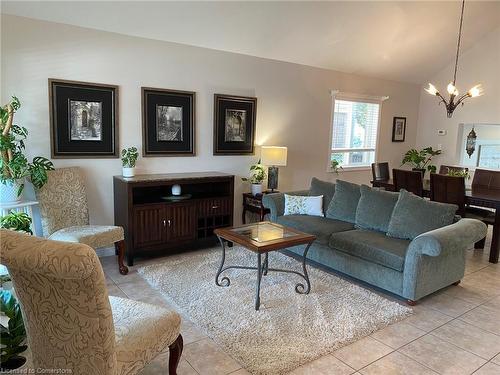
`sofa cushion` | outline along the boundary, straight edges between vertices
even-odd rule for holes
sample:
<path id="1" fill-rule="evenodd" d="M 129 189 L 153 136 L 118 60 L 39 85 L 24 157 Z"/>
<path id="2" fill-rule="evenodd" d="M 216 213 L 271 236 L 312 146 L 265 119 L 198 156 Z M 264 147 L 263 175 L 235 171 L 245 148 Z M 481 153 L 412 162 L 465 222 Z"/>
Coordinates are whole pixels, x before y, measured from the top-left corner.
<path id="1" fill-rule="evenodd" d="M 370 187 L 366 185 L 361 185 L 360 191 L 361 196 L 356 210 L 355 223 L 357 228 L 363 229 L 374 230 L 382 232 L 387 232 L 392 213 L 398 199 L 399 194 L 395 192 L 391 192 Z"/>
<path id="2" fill-rule="evenodd" d="M 316 216 L 324 216 L 323 209 L 323 196 L 300 196 L 284 194 L 285 200 L 284 216 L 295 214 L 307 215 Z"/>
<path id="3" fill-rule="evenodd" d="M 457 205 L 428 201 L 407 191 L 402 189 L 399 194 L 398 200 L 394 208 L 386 235 L 391 237 L 411 240 L 423 233 L 452 224 L 458 207 Z"/>
<path id="4" fill-rule="evenodd" d="M 328 207 L 326 214 L 327 218 L 335 219 L 355 223 L 356 211 L 360 196 L 360 186 L 352 183 L 340 180 L 337 180 L 334 195 Z"/>
<path id="5" fill-rule="evenodd" d="M 401 272 L 403 271 L 406 252 L 410 241 L 387 237 L 384 233 L 360 229 L 332 234 L 328 245 L 334 249 L 395 270 Z"/>
<path id="6" fill-rule="evenodd" d="M 328 245 L 329 240 L 332 233 L 350 230 L 354 229 L 353 224 L 337 220 L 325 218 L 326 217 L 299 215 L 289 215 L 287 216 L 281 216 L 277 218 L 277 222 L 282 225 L 291 227 L 306 233 L 315 235 L 317 238 L 317 242 L 323 245 Z"/>
<path id="7" fill-rule="evenodd" d="M 323 213 L 327 210 L 330 203 L 333 197 L 335 190 L 335 184 L 330 182 L 320 180 L 314 177 L 313 177 L 311 181 L 309 192 L 309 196 L 318 196 L 323 195 Z"/>

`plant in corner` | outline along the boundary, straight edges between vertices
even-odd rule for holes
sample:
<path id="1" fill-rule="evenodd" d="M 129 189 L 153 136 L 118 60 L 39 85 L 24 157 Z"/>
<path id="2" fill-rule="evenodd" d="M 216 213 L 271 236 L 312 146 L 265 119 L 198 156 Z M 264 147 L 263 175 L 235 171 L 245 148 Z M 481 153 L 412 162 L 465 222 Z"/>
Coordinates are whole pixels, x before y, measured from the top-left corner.
<path id="1" fill-rule="evenodd" d="M 135 166 L 139 155 L 136 147 L 130 147 L 121 151 L 122 171 L 123 177 L 133 177 L 135 174 Z"/>
<path id="2" fill-rule="evenodd" d="M 406 152 L 402 161 L 402 165 L 408 164 L 412 164 L 412 170 L 417 171 L 421 171 L 423 176 L 427 170 L 431 173 L 436 173 L 436 166 L 431 164 L 430 163 L 433 157 L 441 154 L 443 152 L 440 150 L 435 150 L 431 147 L 426 147 L 421 150 L 411 149 Z"/>
<path id="3" fill-rule="evenodd" d="M 252 185 L 252 193 L 254 196 L 262 193 L 262 183 L 265 179 L 266 177 L 266 173 L 265 168 L 261 163 L 260 165 L 260 161 L 256 164 L 252 165 L 250 168 L 250 174 L 251 174 L 250 178 L 242 178 L 243 181 L 249 181 Z"/>
<path id="4" fill-rule="evenodd" d="M 24 154 L 25 148 L 25 142 L 28 135 L 28 130 L 24 127 L 17 125 L 13 123 L 14 115 L 21 105 L 17 97 L 13 96 L 11 101 L 7 104 L 0 108 L 0 150 L 1 154 L 0 163 L 0 198 L 3 203 L 12 203 L 20 200 L 24 187 L 25 180 L 27 177 L 36 188 L 40 188 L 46 183 L 48 178 L 47 171 L 54 169 L 53 163 L 45 157 L 37 156 L 30 163 Z"/>
<path id="5" fill-rule="evenodd" d="M 27 349 L 26 340 L 26 331 L 20 306 L 17 300 L 11 291 L 2 289 L 0 292 L 0 312 L 9 318 L 7 326 L 0 324 L 1 345 L 0 354 L 0 366 L 1 370 L 9 370 L 19 368 L 26 362 L 26 358 L 19 355 Z M 3 277 L 2 283 L 11 279 Z"/>

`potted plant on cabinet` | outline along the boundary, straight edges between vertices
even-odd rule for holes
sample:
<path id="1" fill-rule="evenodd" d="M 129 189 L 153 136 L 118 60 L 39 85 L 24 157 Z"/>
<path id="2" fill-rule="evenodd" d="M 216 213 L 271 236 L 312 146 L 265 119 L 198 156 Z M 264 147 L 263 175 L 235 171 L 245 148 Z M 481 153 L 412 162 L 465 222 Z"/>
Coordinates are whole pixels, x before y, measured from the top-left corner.
<path id="1" fill-rule="evenodd" d="M 331 160 L 331 168 L 332 172 L 333 172 L 338 175 L 341 170 L 343 170 L 343 168 L 340 164 L 340 162 L 335 159 Z"/>
<path id="2" fill-rule="evenodd" d="M 258 194 L 262 194 L 262 183 L 265 179 L 266 178 L 266 174 L 264 166 L 260 163 L 260 159 L 257 164 L 255 164 L 250 167 L 250 171 L 251 175 L 250 178 L 244 178 L 241 180 L 246 181 L 250 181 L 251 185 L 251 191 L 254 196 Z"/>
<path id="3" fill-rule="evenodd" d="M 436 173 L 436 166 L 431 164 L 430 163 L 433 157 L 441 154 L 443 152 L 440 150 L 435 150 L 431 147 L 427 147 L 420 150 L 412 149 L 406 152 L 402 161 L 402 165 L 408 164 L 412 164 L 412 170 L 421 172 L 424 177 L 426 171 L 429 171 L 431 173 Z"/>
<path id="4" fill-rule="evenodd" d="M 123 177 L 133 177 L 135 174 L 135 168 L 136 162 L 138 158 L 138 151 L 136 147 L 130 147 L 126 149 L 123 149 L 121 153 L 122 167 L 122 173 Z"/>
<path id="5" fill-rule="evenodd" d="M 32 220 L 25 212 L 19 212 L 11 211 L 5 216 L 0 217 L 0 228 L 6 229 L 33 234 L 31 228 Z"/>
<path id="6" fill-rule="evenodd" d="M 11 102 L 0 108 L 0 150 L 1 154 L 0 163 L 0 203 L 13 203 L 21 201 L 25 180 L 27 177 L 36 188 L 40 188 L 46 183 L 48 178 L 47 171 L 54 169 L 53 163 L 45 157 L 37 156 L 30 163 L 24 154 L 25 148 L 25 142 L 28 135 L 27 129 L 13 123 L 14 114 L 19 109 L 21 105 L 17 97 L 13 96 Z"/>

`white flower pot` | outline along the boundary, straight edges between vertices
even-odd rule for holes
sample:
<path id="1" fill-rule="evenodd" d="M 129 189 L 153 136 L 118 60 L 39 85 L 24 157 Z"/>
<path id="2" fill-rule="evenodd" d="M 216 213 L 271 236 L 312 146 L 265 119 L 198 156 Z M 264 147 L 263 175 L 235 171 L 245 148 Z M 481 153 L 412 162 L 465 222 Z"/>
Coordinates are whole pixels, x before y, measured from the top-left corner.
<path id="1" fill-rule="evenodd" d="M 8 180 L 4 182 L 0 182 L 0 203 L 5 204 L 12 204 L 19 203 L 23 197 L 23 192 L 20 196 L 16 195 L 20 187 L 24 181 L 22 178 L 17 180 Z"/>
<path id="2" fill-rule="evenodd" d="M 262 194 L 262 184 L 253 184 L 252 183 L 251 188 L 252 195 Z"/>
<path id="3" fill-rule="evenodd" d="M 135 173 L 135 167 L 122 167 L 122 173 L 123 177 L 134 177 Z"/>

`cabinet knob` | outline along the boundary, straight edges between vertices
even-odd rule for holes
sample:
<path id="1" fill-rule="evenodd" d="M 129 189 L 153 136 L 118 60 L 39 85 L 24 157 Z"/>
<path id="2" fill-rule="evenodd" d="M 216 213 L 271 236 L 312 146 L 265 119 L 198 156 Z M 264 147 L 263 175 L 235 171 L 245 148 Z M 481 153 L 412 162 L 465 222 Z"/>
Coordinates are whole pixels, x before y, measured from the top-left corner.
<path id="1" fill-rule="evenodd" d="M 166 221 L 164 218 L 163 222 L 163 226 L 166 227 Z"/>
<path id="2" fill-rule="evenodd" d="M 212 209 L 217 209 L 220 207 L 218 205 L 214 205 L 213 204 Z"/>
<path id="3" fill-rule="evenodd" d="M 170 227 L 172 223 L 170 219 L 168 219 L 167 223 L 168 221 L 168 226 Z"/>

